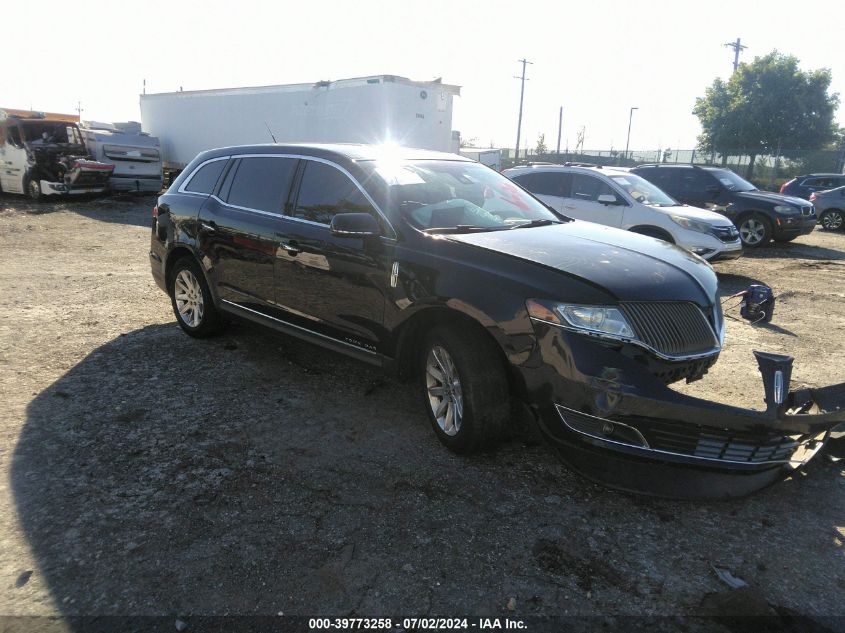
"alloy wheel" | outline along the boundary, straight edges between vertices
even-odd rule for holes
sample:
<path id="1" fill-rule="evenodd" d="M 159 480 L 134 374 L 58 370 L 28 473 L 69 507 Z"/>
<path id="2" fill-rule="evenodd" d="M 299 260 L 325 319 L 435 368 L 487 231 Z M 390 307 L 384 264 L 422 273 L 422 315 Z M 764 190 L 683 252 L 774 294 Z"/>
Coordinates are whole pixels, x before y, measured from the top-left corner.
<path id="1" fill-rule="evenodd" d="M 821 217 L 820 222 L 823 228 L 827 230 L 835 230 L 840 229 L 843 225 L 843 213 L 839 211 L 828 211 Z"/>
<path id="2" fill-rule="evenodd" d="M 739 230 L 742 242 L 749 245 L 755 245 L 760 243 L 764 238 L 766 231 L 765 225 L 760 221 L 754 218 L 748 218 L 740 225 Z"/>
<path id="3" fill-rule="evenodd" d="M 448 436 L 454 436 L 460 431 L 464 410 L 464 405 L 460 378 L 456 367 L 449 353 L 441 346 L 434 346 L 429 350 L 426 362 L 426 382 L 428 401 L 433 415 L 440 429 Z"/>
<path id="4" fill-rule="evenodd" d="M 195 328 L 201 326 L 204 310 L 204 305 L 202 289 L 194 274 L 190 270 L 184 269 L 177 274 L 174 284 L 174 295 L 178 314 L 185 324 Z"/>

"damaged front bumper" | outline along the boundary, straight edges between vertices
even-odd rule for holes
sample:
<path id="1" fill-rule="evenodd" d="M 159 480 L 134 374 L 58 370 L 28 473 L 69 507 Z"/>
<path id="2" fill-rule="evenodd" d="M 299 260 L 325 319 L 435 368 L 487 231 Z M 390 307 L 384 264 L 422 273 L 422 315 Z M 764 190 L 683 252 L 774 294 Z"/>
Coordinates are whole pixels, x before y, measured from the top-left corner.
<path id="1" fill-rule="evenodd" d="M 41 194 L 45 196 L 58 195 L 73 195 L 104 192 L 109 187 L 109 181 L 114 169 L 113 165 L 85 159 L 75 159 L 61 180 L 45 179 L 39 179 Z"/>
<path id="2" fill-rule="evenodd" d="M 635 492 L 678 498 L 719 498 L 743 496 L 774 483 L 807 463 L 824 445 L 833 431 L 836 436 L 845 430 L 845 383 L 818 389 L 789 390 L 792 357 L 755 352 L 764 383 L 766 411 L 747 409 L 684 395 L 668 387 L 643 365 L 643 359 L 623 346 L 606 344 L 552 326 L 534 323 L 540 346 L 521 367 L 531 401 L 536 405 L 541 431 L 558 447 L 564 460 L 583 474 L 606 485 Z"/>

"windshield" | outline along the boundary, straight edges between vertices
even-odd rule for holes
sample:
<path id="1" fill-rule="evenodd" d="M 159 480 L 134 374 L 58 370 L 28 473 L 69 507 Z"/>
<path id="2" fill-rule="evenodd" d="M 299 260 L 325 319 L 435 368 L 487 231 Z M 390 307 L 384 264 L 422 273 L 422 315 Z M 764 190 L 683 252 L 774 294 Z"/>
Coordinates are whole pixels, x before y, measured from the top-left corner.
<path id="1" fill-rule="evenodd" d="M 653 184 L 639 176 L 632 174 L 625 174 L 627 175 L 610 176 L 614 183 L 621 187 L 638 202 L 649 206 L 662 207 L 679 206 L 679 203 Z"/>
<path id="2" fill-rule="evenodd" d="M 752 191 L 758 189 L 753 184 L 740 177 L 730 170 L 721 170 L 713 170 L 712 173 L 727 190 L 732 191 Z"/>
<path id="3" fill-rule="evenodd" d="M 405 218 L 415 227 L 430 232 L 447 232 L 500 230 L 561 222 L 563 220 L 508 179 L 488 167 L 473 162 L 418 160 L 420 161 L 378 162 L 374 171 L 389 185 L 389 205 L 392 212 Z"/>
<path id="4" fill-rule="evenodd" d="M 26 142 L 39 144 L 38 143 L 72 144 L 81 145 L 82 143 L 81 133 L 75 124 L 67 122 L 45 121 L 25 121 L 22 125 Z"/>

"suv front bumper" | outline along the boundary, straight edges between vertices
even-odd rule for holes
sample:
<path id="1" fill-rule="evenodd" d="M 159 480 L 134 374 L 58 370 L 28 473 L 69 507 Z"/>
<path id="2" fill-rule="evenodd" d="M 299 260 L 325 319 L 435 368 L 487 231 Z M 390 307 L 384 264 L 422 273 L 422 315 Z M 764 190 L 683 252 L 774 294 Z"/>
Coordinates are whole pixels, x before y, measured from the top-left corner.
<path id="1" fill-rule="evenodd" d="M 776 239 L 784 239 L 793 238 L 811 233 L 814 229 L 817 222 L 817 214 L 813 212 L 810 216 L 788 217 L 775 216 L 775 223 L 773 227 L 773 237 Z"/>
<path id="2" fill-rule="evenodd" d="M 780 379 L 781 403 L 774 403 L 773 372 L 768 381 L 769 399 L 767 411 L 753 410 L 687 396 L 667 387 L 624 346 L 606 344 L 541 322 L 533 322 L 539 345 L 520 367 L 530 403 L 535 406 L 541 431 L 559 450 L 564 460 L 583 474 L 606 485 L 635 492 L 678 498 L 719 498 L 743 496 L 774 483 L 807 463 L 822 448 L 832 429 L 845 423 L 845 383 L 820 389 L 788 391 L 789 371 L 782 371 Z"/>

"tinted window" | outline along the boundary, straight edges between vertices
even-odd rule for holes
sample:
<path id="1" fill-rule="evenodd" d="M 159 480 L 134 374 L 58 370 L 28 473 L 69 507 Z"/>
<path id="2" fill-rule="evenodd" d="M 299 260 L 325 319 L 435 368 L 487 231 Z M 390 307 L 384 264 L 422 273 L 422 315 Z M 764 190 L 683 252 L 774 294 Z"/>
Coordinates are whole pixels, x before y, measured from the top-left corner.
<path id="1" fill-rule="evenodd" d="M 374 217 L 378 217 L 367 200 L 350 178 L 332 166 L 314 161 L 307 161 L 303 175 L 295 209 L 292 215 L 298 218 L 329 225 L 334 215 L 344 212 L 358 212 L 371 213 Z"/>
<path id="2" fill-rule="evenodd" d="M 536 194 L 563 197 L 568 195 L 572 178 L 572 174 L 568 173 L 554 172 L 542 172 L 535 175 L 536 179 L 534 187 L 531 191 Z"/>
<path id="3" fill-rule="evenodd" d="M 296 166 L 296 160 L 288 158 L 263 157 L 240 158 L 230 184 L 226 201 L 232 205 L 274 213 L 282 213 Z"/>
<path id="4" fill-rule="evenodd" d="M 228 160 L 223 159 L 207 163 L 196 171 L 192 176 L 184 189 L 187 191 L 206 194 L 210 194 L 214 188 Z"/>
<path id="5" fill-rule="evenodd" d="M 677 194 L 680 192 L 681 170 L 653 168 L 654 169 L 638 169 L 633 172 L 643 177 L 656 185 L 661 189 L 668 192 Z"/>
<path id="6" fill-rule="evenodd" d="M 590 201 L 596 201 L 600 195 L 612 195 L 617 198 L 615 191 L 607 184 L 598 178 L 582 174 L 572 174 L 571 194 L 569 197 L 577 200 Z"/>
<path id="7" fill-rule="evenodd" d="M 681 177 L 679 185 L 675 185 L 680 191 L 680 195 L 686 195 L 703 194 L 707 192 L 707 187 L 720 184 L 713 175 L 705 171 L 696 169 L 687 169 L 681 170 Z M 660 187 L 660 183 L 656 183 Z"/>

